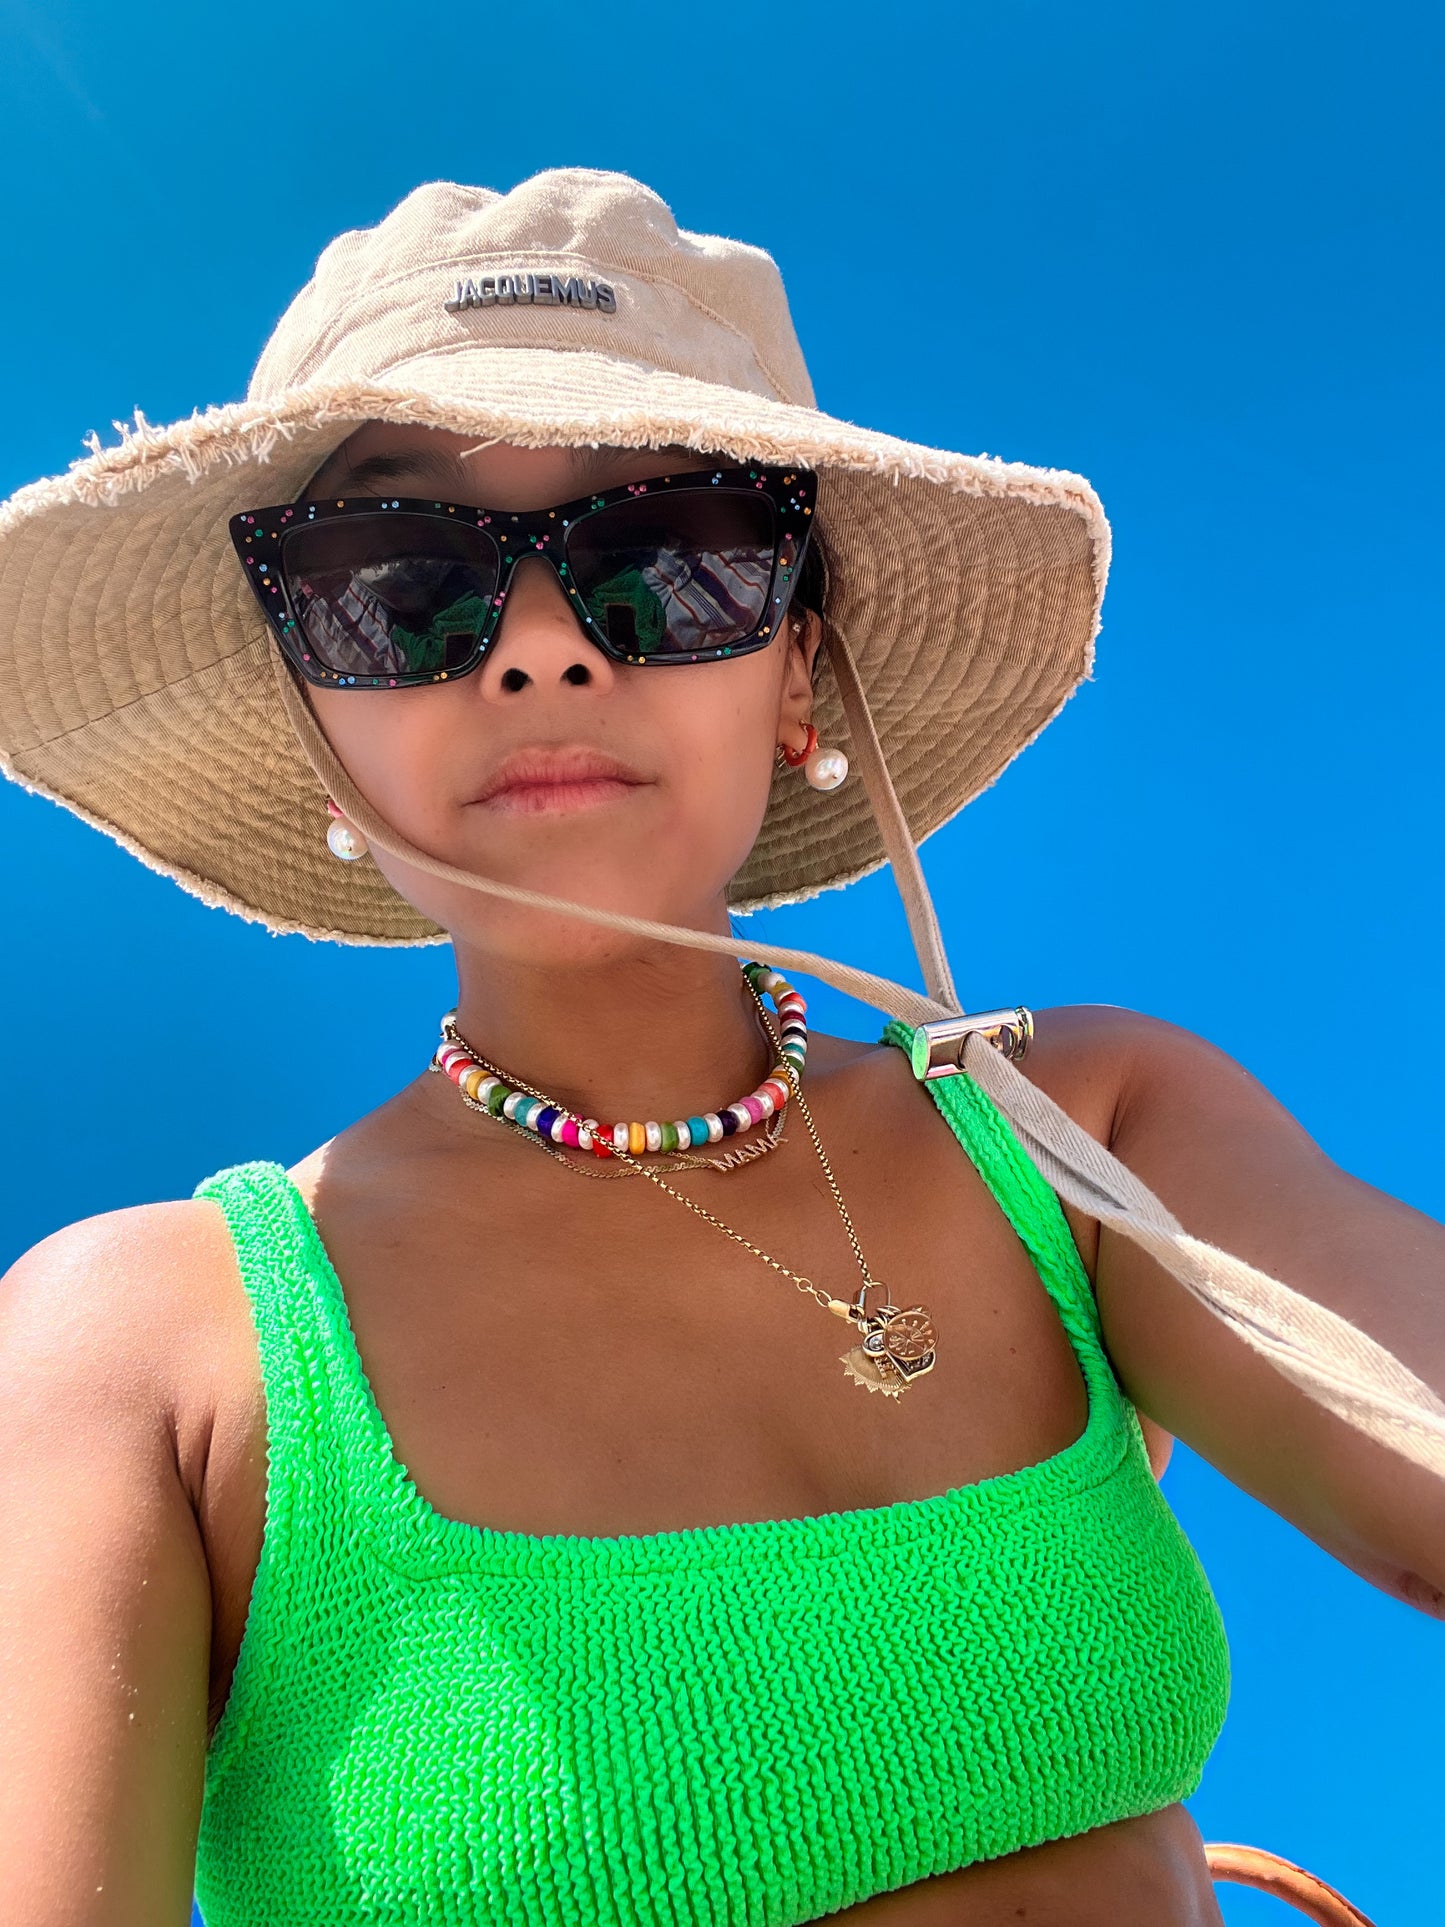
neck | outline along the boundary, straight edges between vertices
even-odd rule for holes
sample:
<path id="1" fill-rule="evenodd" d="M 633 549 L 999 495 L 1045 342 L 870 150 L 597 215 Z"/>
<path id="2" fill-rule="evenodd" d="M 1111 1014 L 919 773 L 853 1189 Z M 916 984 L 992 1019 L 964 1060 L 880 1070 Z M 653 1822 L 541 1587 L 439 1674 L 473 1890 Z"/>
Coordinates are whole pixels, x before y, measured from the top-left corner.
<path id="1" fill-rule="evenodd" d="M 457 948 L 459 994 L 456 1023 L 463 1040 L 499 1067 L 576 1112 L 603 1121 L 668 1121 L 728 1104 L 754 1087 L 773 1066 L 740 965 L 729 958 L 659 944 L 625 962 L 550 968 L 510 963 Z"/>

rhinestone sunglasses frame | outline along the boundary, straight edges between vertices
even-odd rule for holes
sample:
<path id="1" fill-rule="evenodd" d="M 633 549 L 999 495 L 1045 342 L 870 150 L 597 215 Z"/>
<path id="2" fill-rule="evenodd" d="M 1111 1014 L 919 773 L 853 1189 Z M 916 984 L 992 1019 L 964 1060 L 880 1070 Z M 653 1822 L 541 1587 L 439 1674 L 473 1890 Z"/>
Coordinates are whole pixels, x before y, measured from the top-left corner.
<path id="1" fill-rule="evenodd" d="M 512 574 L 519 561 L 534 554 L 548 562 L 572 604 L 585 634 L 611 660 L 640 667 L 707 662 L 748 654 L 769 645 L 786 611 L 808 546 L 817 487 L 816 474 L 801 467 L 775 467 L 756 462 L 732 467 L 686 471 L 636 481 L 537 510 L 519 512 L 427 498 L 354 496 L 319 502 L 295 502 L 242 511 L 230 517 L 227 529 L 247 580 L 284 656 L 307 681 L 328 687 L 385 688 L 417 686 L 453 680 L 474 670 L 487 657 L 503 613 Z M 369 676 L 332 671 L 313 661 L 304 643 L 285 566 L 284 540 L 294 529 L 361 515 L 378 516 L 397 512 L 438 521 L 468 520 L 489 531 L 500 561 L 490 610 L 468 658 L 451 668 Z M 567 558 L 569 532 L 594 514 L 629 500 L 668 492 L 706 494 L 713 492 L 763 494 L 773 509 L 773 565 L 758 625 L 746 636 L 712 650 L 635 655 L 611 643 L 573 581 Z"/>

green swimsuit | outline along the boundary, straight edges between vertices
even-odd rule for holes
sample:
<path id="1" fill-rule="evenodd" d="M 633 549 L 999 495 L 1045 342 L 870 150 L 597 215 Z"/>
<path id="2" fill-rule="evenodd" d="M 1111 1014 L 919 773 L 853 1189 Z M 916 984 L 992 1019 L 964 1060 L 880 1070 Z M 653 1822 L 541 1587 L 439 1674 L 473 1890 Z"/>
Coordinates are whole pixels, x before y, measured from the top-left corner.
<path id="1" fill-rule="evenodd" d="M 197 1188 L 225 1212 L 258 1334 L 270 1439 L 265 1537 L 231 1695 L 208 1756 L 195 1885 L 207 1927 L 553 1927 L 790 1927 L 922 1878 L 1173 1804 L 1195 1791 L 1227 1711 L 1230 1661 L 1221 1615 L 1201 1565 L 1152 1475 L 1137 1418 L 1109 1367 L 1091 1289 L 1057 1201 L 979 1086 L 963 1075 L 926 1086 L 1013 1225 L 1057 1307 L 1088 1386 L 1089 1422 L 1078 1440 L 1042 1463 L 923 1499 L 836 1513 L 603 1538 L 496 1531 L 439 1516 L 398 1462 L 357 1353 L 340 1285 L 301 1197 L 280 1165 L 256 1161 L 220 1172 Z"/>

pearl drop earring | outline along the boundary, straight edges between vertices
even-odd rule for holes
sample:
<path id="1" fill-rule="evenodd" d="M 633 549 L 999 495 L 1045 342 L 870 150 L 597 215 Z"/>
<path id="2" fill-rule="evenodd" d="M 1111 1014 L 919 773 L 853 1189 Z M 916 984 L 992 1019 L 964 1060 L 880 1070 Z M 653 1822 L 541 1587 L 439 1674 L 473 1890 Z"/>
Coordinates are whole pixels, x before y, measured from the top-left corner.
<path id="1" fill-rule="evenodd" d="M 327 830 L 327 843 L 333 855 L 341 861 L 353 862 L 366 855 L 369 847 L 364 836 L 344 819 L 335 803 L 328 799 L 328 807 L 333 819 Z"/>
<path id="2" fill-rule="evenodd" d="M 841 749 L 823 747 L 819 744 L 806 759 L 805 772 L 806 780 L 814 789 L 825 792 L 837 789 L 847 778 L 849 771 L 849 760 Z"/>
<path id="3" fill-rule="evenodd" d="M 781 755 L 790 768 L 804 767 L 805 778 L 813 788 L 825 792 L 835 790 L 845 781 L 849 771 L 849 762 L 845 753 L 839 749 L 823 747 L 819 742 L 816 726 L 809 722 L 805 746 L 796 752 L 782 745 Z"/>

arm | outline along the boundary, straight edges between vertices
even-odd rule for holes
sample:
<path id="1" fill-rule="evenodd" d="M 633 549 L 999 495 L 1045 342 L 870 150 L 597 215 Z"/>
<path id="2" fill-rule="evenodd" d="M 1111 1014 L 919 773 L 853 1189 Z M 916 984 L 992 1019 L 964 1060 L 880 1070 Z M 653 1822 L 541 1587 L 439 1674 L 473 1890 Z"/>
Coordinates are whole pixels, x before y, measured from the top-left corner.
<path id="1" fill-rule="evenodd" d="M 181 1205 L 109 1214 L 68 1228 L 30 1250 L 0 1282 L 0 1679 L 0 1882 L 5 1917 L 39 1927 L 182 1927 L 189 1921 L 206 1738 L 210 1589 L 200 1535 L 179 1462 L 174 1406 L 157 1304 L 166 1241 L 153 1235 Z"/>
<path id="2" fill-rule="evenodd" d="M 1158 1194 L 1189 1231 L 1254 1263 L 1361 1328 L 1445 1397 L 1445 1227 L 1334 1166 L 1291 1116 L 1234 1061 L 1190 1033 L 1127 1012 L 1071 1012 L 1118 1066 L 1110 1149 Z M 1352 1429 L 1273 1370 L 1138 1248 L 1107 1230 L 1100 1234 L 1096 1287 L 1107 1344 L 1121 1382 L 1136 1406 L 1374 1585 L 1434 1616 L 1445 1618 L 1445 1483 Z"/>

